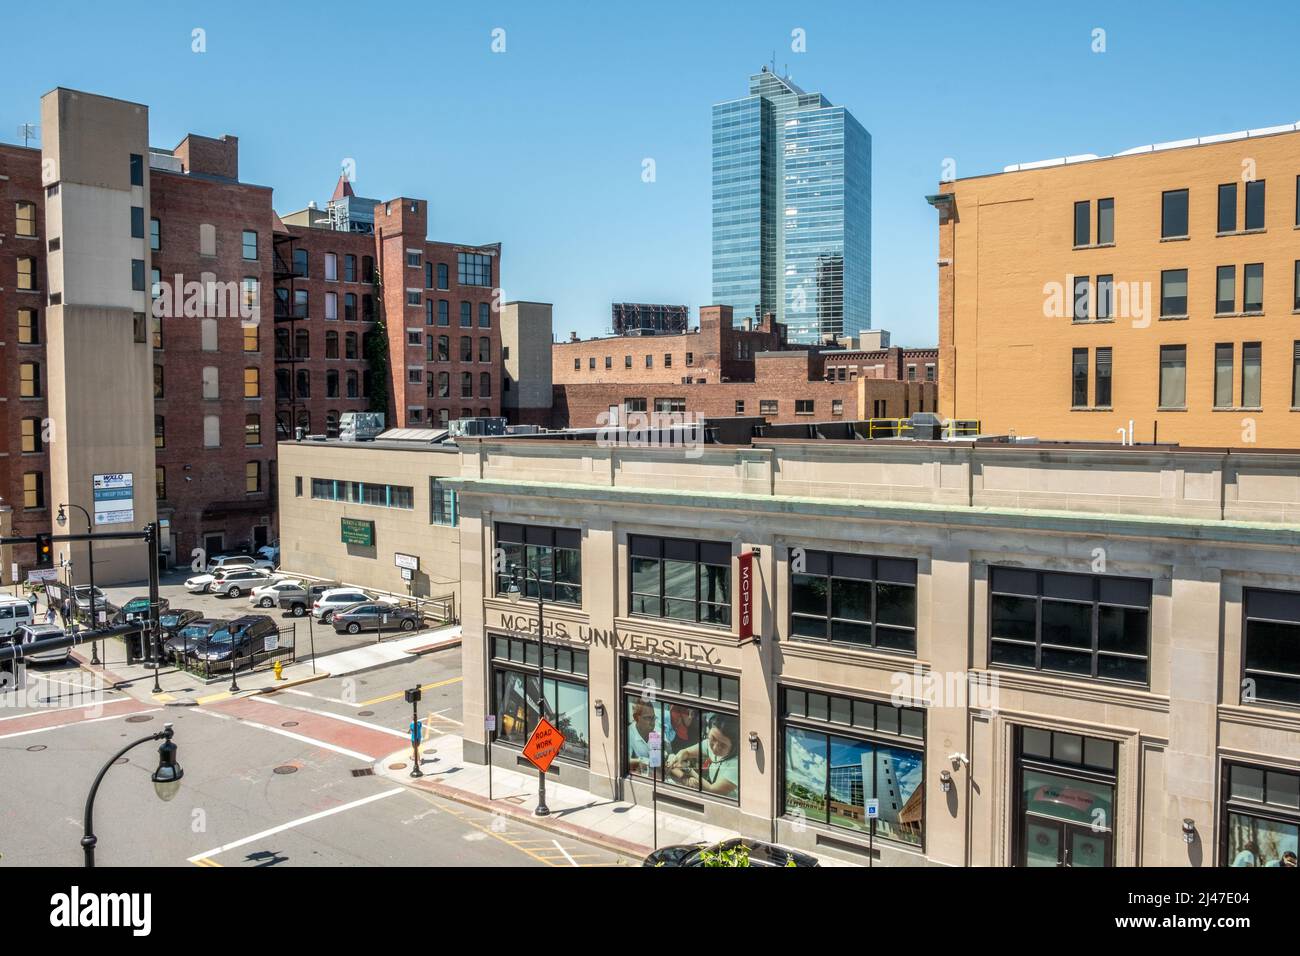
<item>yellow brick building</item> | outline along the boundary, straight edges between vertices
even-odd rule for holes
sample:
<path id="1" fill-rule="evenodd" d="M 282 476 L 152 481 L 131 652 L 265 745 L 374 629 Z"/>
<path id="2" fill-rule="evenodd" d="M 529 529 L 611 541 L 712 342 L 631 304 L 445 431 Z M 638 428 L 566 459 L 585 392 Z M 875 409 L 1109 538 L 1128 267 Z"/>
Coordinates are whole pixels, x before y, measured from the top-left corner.
<path id="1" fill-rule="evenodd" d="M 929 200 L 939 212 L 939 410 L 947 417 L 980 419 L 984 431 L 1059 439 L 1117 441 L 1131 424 L 1134 440 L 1205 446 L 1276 448 L 1300 445 L 1300 124 L 1142 147 L 1111 157 L 1079 156 L 1009 167 L 1002 173 L 945 182 Z"/>

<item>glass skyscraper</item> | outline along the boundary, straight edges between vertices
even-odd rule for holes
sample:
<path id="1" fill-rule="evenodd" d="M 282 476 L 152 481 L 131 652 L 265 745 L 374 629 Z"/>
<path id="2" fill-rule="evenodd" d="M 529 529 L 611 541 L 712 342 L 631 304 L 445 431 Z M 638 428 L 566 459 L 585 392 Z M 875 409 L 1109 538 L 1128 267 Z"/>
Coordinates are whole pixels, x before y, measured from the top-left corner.
<path id="1" fill-rule="evenodd" d="M 712 129 L 713 233 L 713 303 L 731 305 L 735 321 L 771 312 L 786 326 L 792 342 L 818 343 L 827 335 L 853 335 L 870 328 L 871 214 L 871 136 L 846 109 L 832 105 L 819 93 L 806 93 L 766 68 L 750 78 L 750 93 L 746 97 L 713 105 Z"/>

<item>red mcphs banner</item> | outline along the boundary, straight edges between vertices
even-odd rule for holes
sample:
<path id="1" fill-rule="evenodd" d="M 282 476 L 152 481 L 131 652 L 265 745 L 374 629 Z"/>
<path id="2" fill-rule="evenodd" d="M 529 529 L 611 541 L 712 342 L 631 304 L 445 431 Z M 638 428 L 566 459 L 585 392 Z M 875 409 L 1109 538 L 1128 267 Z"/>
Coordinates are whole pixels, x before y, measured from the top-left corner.
<path id="1" fill-rule="evenodd" d="M 754 591 L 753 552 L 742 552 L 739 556 L 739 637 L 743 639 L 753 637 L 753 595 Z"/>

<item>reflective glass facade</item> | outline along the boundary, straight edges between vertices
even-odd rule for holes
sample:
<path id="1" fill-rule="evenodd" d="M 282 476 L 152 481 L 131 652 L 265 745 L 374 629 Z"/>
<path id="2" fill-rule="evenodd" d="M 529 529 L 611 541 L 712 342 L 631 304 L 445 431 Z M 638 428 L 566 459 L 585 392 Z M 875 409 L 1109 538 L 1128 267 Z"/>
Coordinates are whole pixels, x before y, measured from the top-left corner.
<path id="1" fill-rule="evenodd" d="M 713 106 L 713 302 L 732 306 L 735 321 L 772 311 L 787 326 L 790 341 L 816 343 L 825 335 L 855 334 L 870 327 L 870 201 L 871 135 L 844 108 L 831 105 L 821 94 L 805 94 L 788 80 L 766 71 L 751 77 L 749 96 Z"/>

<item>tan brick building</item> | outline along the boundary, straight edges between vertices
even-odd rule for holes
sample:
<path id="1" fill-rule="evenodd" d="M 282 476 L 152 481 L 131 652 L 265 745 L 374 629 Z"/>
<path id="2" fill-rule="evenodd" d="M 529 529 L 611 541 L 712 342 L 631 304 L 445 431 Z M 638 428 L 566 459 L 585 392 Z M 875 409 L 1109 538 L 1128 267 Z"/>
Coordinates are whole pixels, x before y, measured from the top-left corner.
<path id="1" fill-rule="evenodd" d="M 1130 426 L 1138 442 L 1170 441 L 1188 445 L 1295 447 L 1300 444 L 1300 235 L 1300 130 L 1286 126 L 1143 147 L 1106 158 L 1083 156 L 1010 167 L 1005 172 L 944 183 L 930 200 L 939 212 L 939 310 L 940 412 L 946 416 L 981 420 L 984 431 L 1067 439 L 1117 440 Z"/>

